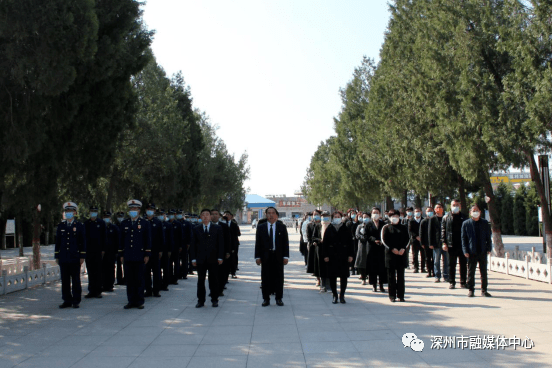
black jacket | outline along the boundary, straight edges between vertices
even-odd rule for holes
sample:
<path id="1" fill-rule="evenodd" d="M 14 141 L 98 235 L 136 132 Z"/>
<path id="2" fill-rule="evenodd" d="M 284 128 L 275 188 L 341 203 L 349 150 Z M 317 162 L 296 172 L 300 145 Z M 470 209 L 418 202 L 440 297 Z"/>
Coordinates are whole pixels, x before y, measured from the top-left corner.
<path id="1" fill-rule="evenodd" d="M 441 222 L 438 216 L 433 216 L 429 219 L 428 228 L 428 246 L 432 246 L 436 249 L 442 248 L 441 233 Z"/>
<path id="2" fill-rule="evenodd" d="M 382 242 L 387 246 L 385 252 L 385 267 L 395 269 L 402 268 L 406 268 L 408 263 L 407 252 L 405 252 L 401 255 L 397 255 L 392 252 L 393 249 L 401 250 L 406 248 L 409 242 L 408 230 L 406 226 L 401 224 L 394 225 L 388 224 L 382 228 Z"/>
<path id="3" fill-rule="evenodd" d="M 279 221 L 275 223 L 275 238 L 274 251 L 277 263 L 283 263 L 283 258 L 289 258 L 289 239 L 286 225 Z M 267 261 L 270 255 L 271 239 L 270 241 L 268 222 L 265 222 L 257 227 L 255 243 L 255 258 L 263 261 Z"/>
<path id="4" fill-rule="evenodd" d="M 214 263 L 224 259 L 224 246 L 223 231 L 221 226 L 211 223 L 208 234 L 204 232 L 204 226 L 202 222 L 193 228 L 193 232 L 192 243 L 189 250 L 190 258 L 199 264 L 210 263 Z"/>
<path id="5" fill-rule="evenodd" d="M 461 248 L 462 244 L 455 244 L 453 240 L 453 217 L 452 213 L 448 213 L 448 214 L 444 216 L 441 225 L 441 244 L 447 244 L 447 246 L 451 246 L 455 248 Z M 459 213 L 460 218 L 462 222 L 466 221 L 467 219 L 465 215 L 461 213 Z M 461 228 L 457 238 L 461 239 Z"/>
<path id="6" fill-rule="evenodd" d="M 419 246 L 420 242 L 416 239 L 416 237 L 420 236 L 420 227 L 421 223 L 423 220 L 421 217 L 420 222 L 416 221 L 414 218 L 408 221 L 408 230 L 411 244 L 414 246 Z"/>

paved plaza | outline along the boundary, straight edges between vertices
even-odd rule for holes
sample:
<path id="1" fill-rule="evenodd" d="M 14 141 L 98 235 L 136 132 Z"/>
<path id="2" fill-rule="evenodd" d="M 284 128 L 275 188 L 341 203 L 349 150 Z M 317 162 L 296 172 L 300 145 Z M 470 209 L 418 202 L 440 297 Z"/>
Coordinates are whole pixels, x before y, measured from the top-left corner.
<path id="1" fill-rule="evenodd" d="M 466 289 L 449 290 L 447 283 L 435 283 L 423 274 L 406 273 L 406 303 L 391 303 L 386 293 L 374 293 L 369 286 L 362 286 L 355 275 L 350 278 L 346 298 L 348 304 L 331 304 L 331 293 L 320 294 L 315 287 L 315 279 L 306 274 L 302 257 L 298 251 L 298 234 L 290 228 L 291 261 L 285 270 L 284 306 L 261 307 L 260 268 L 253 261 L 254 233 L 249 226 L 242 226 L 239 279 L 232 279 L 217 308 L 207 307 L 196 309 L 196 277 L 192 276 L 162 294 L 162 298 L 147 298 L 144 310 L 123 310 L 126 300 L 126 288 L 118 286 L 114 293 L 104 293 L 103 299 L 83 300 L 80 309 L 57 309 L 61 302 L 60 283 L 0 296 L 0 367 L 115 367 L 182 368 L 203 367 L 348 367 L 393 366 L 417 367 L 496 366 L 509 367 L 552 366 L 552 286 L 511 276 L 489 272 L 489 288 L 492 298 L 480 297 L 476 287 L 476 298 L 468 298 Z M 403 345 L 402 338 L 405 333 L 414 333 L 425 345 L 420 353 Z M 505 337 L 507 348 L 496 350 L 498 343 L 490 344 L 488 337 Z M 516 346 L 516 335 L 521 343 L 534 342 L 532 349 Z M 83 293 L 87 288 L 86 277 L 83 281 Z M 438 336 L 449 343 L 440 345 Z M 455 338 L 454 349 L 450 345 L 450 338 Z M 492 351 L 485 343 L 496 347 Z"/>

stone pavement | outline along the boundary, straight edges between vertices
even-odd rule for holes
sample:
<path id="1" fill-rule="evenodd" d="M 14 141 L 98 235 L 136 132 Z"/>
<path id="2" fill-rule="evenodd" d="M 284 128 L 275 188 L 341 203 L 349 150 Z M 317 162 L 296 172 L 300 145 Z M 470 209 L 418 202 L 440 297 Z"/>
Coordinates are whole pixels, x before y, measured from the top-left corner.
<path id="1" fill-rule="evenodd" d="M 500 366 L 507 367 L 552 366 L 552 289 L 550 285 L 490 272 L 489 285 L 493 298 L 468 298 L 466 289 L 449 290 L 446 283 L 435 284 L 432 279 L 406 271 L 406 303 L 391 303 L 386 294 L 372 292 L 370 286 L 362 286 L 354 275 L 350 278 L 346 304 L 331 304 L 331 293 L 319 294 L 314 285 L 314 279 L 305 274 L 302 258 L 298 251 L 298 235 L 290 228 L 291 262 L 286 268 L 285 307 L 261 307 L 260 270 L 253 262 L 254 234 L 248 226 L 242 226 L 239 279 L 231 281 L 218 307 L 195 308 L 196 277 L 192 276 L 162 294 L 162 298 L 147 298 L 144 310 L 122 310 L 126 300 L 125 288 L 117 287 L 115 293 L 105 294 L 103 299 L 83 300 L 80 309 L 59 310 L 57 305 L 61 303 L 59 283 L 6 295 L 0 298 L 0 367 L 180 367 L 282 367 L 447 366 Z M 504 350 L 475 350 L 448 347 L 440 350 L 431 349 L 431 336 L 456 337 L 457 345 L 462 336 L 481 335 L 504 336 L 509 346 Z M 401 340 L 404 333 L 414 333 L 426 345 L 421 353 L 404 346 Z M 513 348 L 509 339 L 515 335 L 523 341 L 527 337 L 535 343 L 533 349 Z"/>

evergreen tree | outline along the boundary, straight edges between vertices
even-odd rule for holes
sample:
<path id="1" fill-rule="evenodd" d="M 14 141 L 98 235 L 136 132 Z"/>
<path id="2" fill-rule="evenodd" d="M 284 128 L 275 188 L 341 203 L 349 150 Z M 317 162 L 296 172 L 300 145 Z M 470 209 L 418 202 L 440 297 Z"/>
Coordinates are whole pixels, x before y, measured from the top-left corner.
<path id="1" fill-rule="evenodd" d="M 505 235 L 514 235 L 514 223 L 513 225 L 514 217 L 514 200 L 511 194 L 511 189 L 512 188 L 508 187 L 508 195 L 504 196 L 502 200 L 501 213 L 501 217 L 502 233 Z"/>
<path id="2" fill-rule="evenodd" d="M 539 236 L 539 222 L 538 207 L 540 203 L 539 197 L 534 183 L 532 181 L 531 184 L 527 191 L 525 202 L 526 228 L 526 235 L 531 236 Z"/>
<path id="3" fill-rule="evenodd" d="M 527 235 L 526 220 L 526 208 L 525 206 L 526 202 L 527 190 L 525 185 L 521 184 L 519 188 L 515 191 L 513 211 L 514 213 L 513 219 L 514 231 L 515 235 Z"/>

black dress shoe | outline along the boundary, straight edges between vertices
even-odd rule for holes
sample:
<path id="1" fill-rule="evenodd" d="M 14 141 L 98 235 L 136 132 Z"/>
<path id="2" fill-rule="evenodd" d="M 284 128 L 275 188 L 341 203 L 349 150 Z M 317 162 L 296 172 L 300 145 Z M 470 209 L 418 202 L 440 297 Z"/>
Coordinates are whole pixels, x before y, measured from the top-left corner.
<path id="1" fill-rule="evenodd" d="M 481 294 L 481 296 L 486 297 L 492 297 L 492 295 L 486 291 L 482 291 Z"/>
<path id="2" fill-rule="evenodd" d="M 125 308 L 123 309 L 130 309 L 134 307 L 131 303 L 129 303 L 123 307 Z"/>
<path id="3" fill-rule="evenodd" d="M 432 275 L 428 273 L 426 276 L 426 278 L 434 277 Z"/>
<path id="4" fill-rule="evenodd" d="M 412 272 L 415 273 L 419 273 L 419 271 L 420 270 L 416 269 Z"/>
<path id="5" fill-rule="evenodd" d="M 72 307 L 76 309 L 80 308 L 79 304 L 77 302 L 75 305 L 74 303 Z"/>
<path id="6" fill-rule="evenodd" d="M 377 286 L 374 286 L 373 289 L 374 292 L 377 292 Z"/>
<path id="7" fill-rule="evenodd" d="M 195 307 L 196 308 L 200 308 L 204 306 L 204 303 L 202 302 L 198 302 Z"/>
<path id="8" fill-rule="evenodd" d="M 397 301 L 396 300 L 396 298 L 390 297 L 390 301 L 393 302 Z"/>
<path id="9" fill-rule="evenodd" d="M 222 292 L 218 295 L 222 297 L 223 295 L 224 297 L 224 293 Z"/>
<path id="10" fill-rule="evenodd" d="M 470 290 L 468 294 L 468 297 L 474 297 L 474 291 L 472 290 Z"/>
<path id="11" fill-rule="evenodd" d="M 333 296 L 332 303 L 333 304 L 337 304 L 338 302 L 338 298 L 337 296 Z"/>
<path id="12" fill-rule="evenodd" d="M 89 299 L 94 297 L 94 295 L 90 293 L 89 293 L 85 295 L 84 298 Z"/>
<path id="13" fill-rule="evenodd" d="M 400 298 L 399 301 L 401 302 L 405 302 L 405 299 L 404 298 Z"/>
<path id="14" fill-rule="evenodd" d="M 284 306 L 284 304 L 282 300 L 280 299 L 276 299 L 276 304 L 279 306 Z"/>
<path id="15" fill-rule="evenodd" d="M 99 294 L 94 295 L 94 298 L 98 298 L 98 299 L 103 297 L 101 293 Z"/>
<path id="16" fill-rule="evenodd" d="M 114 289 L 112 288 L 110 289 L 104 289 L 103 292 L 114 292 Z"/>
<path id="17" fill-rule="evenodd" d="M 65 302 L 60 305 L 59 306 L 60 309 L 63 309 L 71 307 L 72 303 L 68 302 Z"/>
<path id="18" fill-rule="evenodd" d="M 235 275 L 230 276 L 234 279 L 235 279 L 238 277 Z"/>
<path id="19" fill-rule="evenodd" d="M 346 304 L 346 302 L 344 296 L 341 296 L 340 299 L 340 303 L 345 304 Z"/>
<path id="20" fill-rule="evenodd" d="M 454 284 L 450 284 L 449 289 L 455 289 L 455 285 Z"/>
<path id="21" fill-rule="evenodd" d="M 467 283 L 462 283 L 461 285 L 461 289 L 462 288 L 468 289 L 468 287 Z"/>
<path id="22" fill-rule="evenodd" d="M 218 302 L 212 302 L 212 307 L 218 307 Z"/>
<path id="23" fill-rule="evenodd" d="M 136 307 L 138 309 L 144 309 L 144 305 L 143 304 Z"/>
<path id="24" fill-rule="evenodd" d="M 380 285 L 380 292 L 386 292 L 386 291 L 383 286 L 384 285 Z"/>
<path id="25" fill-rule="evenodd" d="M 262 304 L 263 307 L 265 307 L 270 305 L 270 301 L 269 299 L 265 299 Z"/>
<path id="26" fill-rule="evenodd" d="M 162 296 L 158 293 L 154 293 L 153 296 L 154 297 L 160 297 Z"/>

